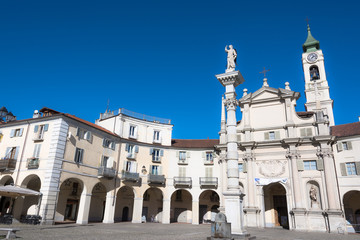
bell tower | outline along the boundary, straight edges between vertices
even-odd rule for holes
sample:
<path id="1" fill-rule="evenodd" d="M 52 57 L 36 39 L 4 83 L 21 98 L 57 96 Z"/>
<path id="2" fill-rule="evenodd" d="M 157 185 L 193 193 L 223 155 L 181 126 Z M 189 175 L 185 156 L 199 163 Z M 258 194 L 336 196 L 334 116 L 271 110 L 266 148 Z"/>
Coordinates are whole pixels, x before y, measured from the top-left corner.
<path id="1" fill-rule="evenodd" d="M 330 127 L 335 125 L 333 111 L 333 101 L 330 97 L 329 88 L 324 65 L 324 56 L 320 47 L 319 41 L 314 38 L 311 33 L 309 25 L 307 27 L 308 35 L 303 47 L 302 61 L 305 80 L 305 89 L 306 101 L 305 106 L 307 111 L 323 111 L 328 117 Z"/>

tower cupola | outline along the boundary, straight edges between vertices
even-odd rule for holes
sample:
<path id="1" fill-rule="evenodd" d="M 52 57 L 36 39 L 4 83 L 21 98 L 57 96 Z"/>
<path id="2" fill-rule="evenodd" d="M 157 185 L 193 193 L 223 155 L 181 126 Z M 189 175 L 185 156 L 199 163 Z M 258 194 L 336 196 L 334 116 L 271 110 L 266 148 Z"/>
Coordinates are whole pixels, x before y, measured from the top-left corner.
<path id="1" fill-rule="evenodd" d="M 311 33 L 309 23 L 307 26 L 308 34 L 307 38 L 304 44 L 303 45 L 303 49 L 304 53 L 309 52 L 314 52 L 320 49 L 320 45 L 319 41 L 314 38 Z"/>

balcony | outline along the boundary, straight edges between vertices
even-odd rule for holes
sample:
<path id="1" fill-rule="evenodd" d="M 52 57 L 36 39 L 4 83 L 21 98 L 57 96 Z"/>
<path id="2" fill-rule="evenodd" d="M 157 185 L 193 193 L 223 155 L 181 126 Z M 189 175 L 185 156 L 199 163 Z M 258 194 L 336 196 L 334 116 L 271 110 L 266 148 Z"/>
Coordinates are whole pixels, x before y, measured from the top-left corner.
<path id="1" fill-rule="evenodd" d="M 204 165 L 213 165 L 214 163 L 213 159 L 209 159 L 211 160 L 204 160 Z"/>
<path id="2" fill-rule="evenodd" d="M 149 174 L 148 177 L 148 183 L 155 184 L 165 184 L 165 176 L 163 175 L 157 175 Z"/>
<path id="3" fill-rule="evenodd" d="M 191 177 L 174 177 L 174 184 L 175 188 L 177 186 L 184 186 L 191 187 L 192 185 L 192 181 Z"/>
<path id="4" fill-rule="evenodd" d="M 98 177 L 113 178 L 116 176 L 116 170 L 113 168 L 109 168 L 102 166 L 100 168 L 99 166 L 98 173 Z"/>
<path id="5" fill-rule="evenodd" d="M 138 182 L 139 180 L 139 173 L 133 172 L 123 171 L 122 174 L 122 178 L 120 178 L 124 181 L 134 182 Z"/>
<path id="6" fill-rule="evenodd" d="M 153 154 L 152 159 L 152 161 L 156 163 L 160 163 L 161 161 L 161 157 L 159 156 L 154 156 Z"/>
<path id="7" fill-rule="evenodd" d="M 187 165 L 188 163 L 187 159 L 179 159 L 178 162 L 179 165 Z"/>
<path id="8" fill-rule="evenodd" d="M 200 182 L 200 186 L 203 187 L 214 187 L 216 188 L 218 184 L 218 178 L 216 177 L 200 177 L 199 182 Z"/>
<path id="9" fill-rule="evenodd" d="M 16 159 L 2 158 L 0 161 L 0 172 L 2 172 L 11 171 L 15 169 L 17 160 Z"/>
<path id="10" fill-rule="evenodd" d="M 27 168 L 30 169 L 37 169 L 39 166 L 39 159 L 37 158 L 29 158 L 26 160 L 28 160 L 27 164 Z"/>
<path id="11" fill-rule="evenodd" d="M 43 141 L 44 139 L 44 135 L 42 132 L 41 134 L 37 134 L 33 137 L 33 141 Z"/>

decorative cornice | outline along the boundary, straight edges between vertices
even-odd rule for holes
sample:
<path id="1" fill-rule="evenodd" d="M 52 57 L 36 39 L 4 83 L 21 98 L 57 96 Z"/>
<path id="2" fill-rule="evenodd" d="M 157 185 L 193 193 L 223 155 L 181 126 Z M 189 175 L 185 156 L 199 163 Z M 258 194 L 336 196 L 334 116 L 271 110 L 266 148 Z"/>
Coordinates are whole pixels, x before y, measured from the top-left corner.
<path id="1" fill-rule="evenodd" d="M 318 149 L 316 153 L 316 155 L 319 157 L 317 158 L 321 158 L 328 157 L 333 158 L 334 156 L 333 152 L 331 148 L 326 148 L 328 149 Z"/>

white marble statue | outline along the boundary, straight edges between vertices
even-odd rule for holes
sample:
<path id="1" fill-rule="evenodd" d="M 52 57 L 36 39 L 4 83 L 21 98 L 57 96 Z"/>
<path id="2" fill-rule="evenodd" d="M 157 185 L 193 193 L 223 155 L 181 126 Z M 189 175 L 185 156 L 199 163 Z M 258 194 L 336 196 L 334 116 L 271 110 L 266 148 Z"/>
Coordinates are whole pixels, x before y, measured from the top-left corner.
<path id="1" fill-rule="evenodd" d="M 226 51 L 228 55 L 227 56 L 227 70 L 225 71 L 234 71 L 235 69 L 237 54 L 236 50 L 234 49 L 232 45 L 229 45 L 229 49 L 227 45 L 225 48 L 225 53 Z"/>
<path id="2" fill-rule="evenodd" d="M 309 192 L 309 196 L 311 201 L 311 206 L 312 208 L 316 208 L 318 207 L 317 192 L 316 188 L 312 185 Z"/>

